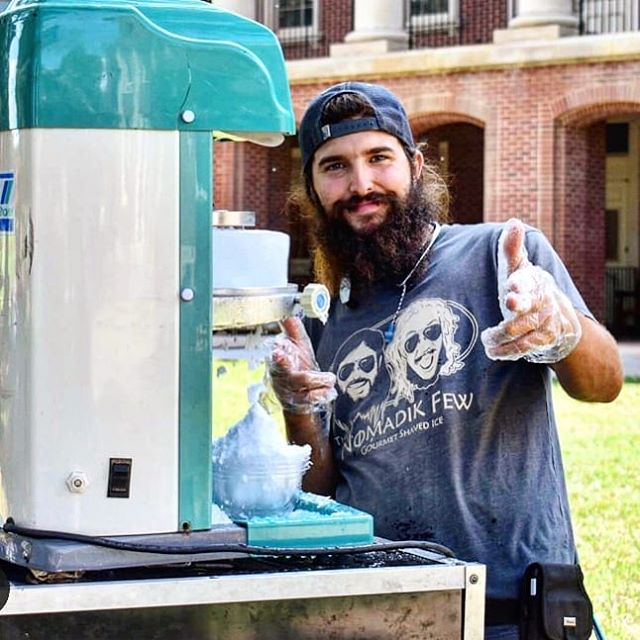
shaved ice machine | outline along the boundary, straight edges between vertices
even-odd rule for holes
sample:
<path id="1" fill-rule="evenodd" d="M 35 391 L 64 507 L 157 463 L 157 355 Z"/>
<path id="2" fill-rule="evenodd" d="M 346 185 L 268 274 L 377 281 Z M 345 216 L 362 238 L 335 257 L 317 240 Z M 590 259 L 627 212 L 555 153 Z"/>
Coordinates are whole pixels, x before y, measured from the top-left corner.
<path id="1" fill-rule="evenodd" d="M 213 211 L 212 174 L 216 140 L 251 141 L 273 146 L 296 129 L 283 56 L 275 35 L 263 26 L 199 0 L 12 0 L 0 15 L 0 301 L 0 581 L 0 637 L 93 638 L 97 629 L 110 629 L 106 637 L 173 637 L 169 630 L 207 639 L 225 629 L 229 638 L 250 638 L 263 621 L 259 637 L 310 637 L 304 618 L 319 628 L 338 617 L 335 637 L 356 638 L 354 628 L 374 630 L 361 620 L 375 620 L 376 637 L 401 637 L 415 625 L 436 625 L 438 638 L 482 638 L 484 567 L 447 557 L 434 550 L 411 550 L 372 538 L 313 538 L 336 545 L 309 556 L 288 553 L 289 525 L 277 522 L 277 548 L 268 522 L 252 529 L 241 523 L 212 524 L 212 404 L 226 400 L 212 394 L 212 349 L 220 336 L 228 340 L 292 314 L 299 304 L 320 317 L 326 314 L 329 296 L 318 286 L 301 293 L 287 281 L 288 236 L 254 228 L 246 213 Z M 327 521 L 354 516 L 332 501 Z M 405 600 L 416 611 L 415 620 L 393 616 Z M 315 497 L 308 495 L 312 518 L 325 518 Z M 286 611 L 290 624 L 283 632 L 280 612 Z M 398 557 L 385 556 L 390 544 Z"/>
<path id="2" fill-rule="evenodd" d="M 212 139 L 290 134 L 295 126 L 280 53 L 267 30 L 196 0 L 121 2 L 39 0 L 12 3 L 2 16 L 3 41 L 10 43 L 4 70 L 0 146 L 5 203 L 2 236 L 0 343 L 2 349 L 0 439 L 0 512 L 27 527 L 103 535 L 156 533 L 208 529 L 211 523 L 211 399 L 212 261 Z M 243 37 L 244 46 L 227 39 L 234 32 Z M 286 257 L 287 248 L 279 244 L 278 251 Z"/>

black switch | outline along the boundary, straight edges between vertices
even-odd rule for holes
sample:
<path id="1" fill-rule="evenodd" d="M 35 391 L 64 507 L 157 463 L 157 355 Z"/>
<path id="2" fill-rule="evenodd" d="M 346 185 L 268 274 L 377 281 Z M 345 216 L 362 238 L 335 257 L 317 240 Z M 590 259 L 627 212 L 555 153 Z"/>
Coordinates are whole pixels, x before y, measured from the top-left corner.
<path id="1" fill-rule="evenodd" d="M 132 458 L 111 458 L 110 461 L 107 497 L 120 498 L 129 498 L 130 494 L 130 489 L 132 462 Z"/>

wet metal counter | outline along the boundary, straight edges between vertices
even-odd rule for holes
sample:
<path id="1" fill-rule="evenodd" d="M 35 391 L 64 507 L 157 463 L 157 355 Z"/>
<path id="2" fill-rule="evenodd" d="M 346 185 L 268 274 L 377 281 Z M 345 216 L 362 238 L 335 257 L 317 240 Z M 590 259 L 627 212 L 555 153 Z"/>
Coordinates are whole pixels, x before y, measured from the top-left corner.
<path id="1" fill-rule="evenodd" d="M 4 640 L 64 640 L 141 638 L 159 640 L 182 637 L 195 640 L 221 638 L 232 640 L 341 638 L 348 639 L 393 639 L 482 640 L 484 631 L 485 566 L 450 559 L 421 549 L 348 555 L 284 557 L 242 557 L 217 561 L 89 573 L 74 581 L 54 584 L 30 584 L 12 574 L 8 598 L 0 611 L 0 637 Z M 10 573 L 16 569 L 5 564 L 2 569 Z"/>

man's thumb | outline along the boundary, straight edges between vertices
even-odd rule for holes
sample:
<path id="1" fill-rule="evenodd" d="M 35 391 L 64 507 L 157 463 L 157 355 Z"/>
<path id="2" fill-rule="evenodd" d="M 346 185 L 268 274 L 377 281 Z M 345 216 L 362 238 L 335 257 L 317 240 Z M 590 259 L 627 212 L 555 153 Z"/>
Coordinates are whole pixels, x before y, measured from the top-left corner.
<path id="1" fill-rule="evenodd" d="M 525 243 L 525 228 L 522 222 L 514 217 L 507 221 L 500 237 L 499 250 L 499 260 L 503 261 L 501 273 L 504 269 L 504 273 L 507 277 L 528 261 Z"/>
<path id="2" fill-rule="evenodd" d="M 528 262 L 526 247 L 524 242 L 525 236 L 525 229 L 523 223 L 517 219 L 513 218 L 507 221 L 501 234 L 499 239 L 498 252 L 498 298 L 503 317 L 507 319 L 511 318 L 513 314 L 507 307 L 506 300 L 508 292 L 507 285 L 507 280 L 512 273 Z"/>
<path id="3" fill-rule="evenodd" d="M 294 341 L 298 341 L 302 339 L 306 338 L 306 332 L 303 324 L 299 317 L 291 316 L 284 319 L 282 323 L 283 328 L 287 336 Z"/>

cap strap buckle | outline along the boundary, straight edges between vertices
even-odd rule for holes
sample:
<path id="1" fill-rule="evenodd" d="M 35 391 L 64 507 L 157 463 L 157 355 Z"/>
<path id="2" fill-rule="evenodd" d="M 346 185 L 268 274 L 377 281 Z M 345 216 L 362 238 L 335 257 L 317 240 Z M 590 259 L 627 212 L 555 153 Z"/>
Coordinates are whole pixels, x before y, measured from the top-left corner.
<path id="1" fill-rule="evenodd" d="M 367 130 L 378 130 L 382 129 L 376 117 L 369 117 L 368 118 L 352 119 L 346 120 L 336 123 L 323 125 L 320 129 L 323 141 L 333 138 L 339 137 L 356 132 Z"/>

